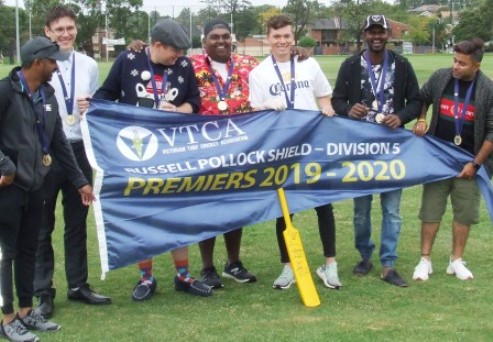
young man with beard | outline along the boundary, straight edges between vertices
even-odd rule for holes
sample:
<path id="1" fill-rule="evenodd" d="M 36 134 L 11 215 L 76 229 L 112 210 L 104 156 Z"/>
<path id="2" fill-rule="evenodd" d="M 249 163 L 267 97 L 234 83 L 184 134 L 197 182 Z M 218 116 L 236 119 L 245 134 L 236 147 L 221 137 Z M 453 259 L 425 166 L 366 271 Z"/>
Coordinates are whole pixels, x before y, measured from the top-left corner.
<path id="1" fill-rule="evenodd" d="M 95 93 L 94 98 L 109 100 L 167 111 L 186 113 L 196 113 L 200 105 L 200 98 L 194 71 L 191 61 L 183 55 L 182 51 L 190 47 L 188 35 L 176 21 L 169 19 L 164 19 L 157 22 L 151 30 L 151 45 L 139 51 L 124 51 L 118 56 L 101 88 Z M 203 297 L 212 296 L 212 289 L 208 286 L 193 278 L 189 272 L 188 246 L 171 251 L 177 274 L 174 280 L 175 290 Z M 132 292 L 132 300 L 141 301 L 151 298 L 157 288 L 157 282 L 153 274 L 153 263 L 152 258 L 139 262 L 140 278 Z M 87 110 L 88 104 L 85 100 L 78 104 Z"/>
<path id="2" fill-rule="evenodd" d="M 293 28 L 293 23 L 290 17 L 286 15 L 278 15 L 269 19 L 266 24 L 267 30 L 267 40 L 271 49 L 271 55 L 265 59 L 251 72 L 249 77 L 251 106 L 257 109 L 282 109 L 286 108 L 291 109 L 320 110 L 324 114 L 330 116 L 334 114 L 330 100 L 332 90 L 328 81 L 317 62 L 313 58 L 309 58 L 305 61 L 298 63 L 298 57 L 292 55 L 290 51 L 294 41 Z M 338 289 L 342 286 L 339 280 L 336 260 L 335 235 L 335 222 L 331 203 L 314 208 L 317 213 L 319 230 L 325 259 L 325 263 L 317 269 L 317 273 L 327 288 Z M 273 284 L 274 289 L 288 289 L 295 281 L 284 239 L 283 232 L 286 228 L 284 218 L 278 218 L 276 222 L 276 233 L 281 257 L 281 261 L 284 265 L 283 271 Z M 304 85 L 298 88 L 299 84 Z M 273 88 L 277 93 L 273 92 Z"/>
<path id="3" fill-rule="evenodd" d="M 430 256 L 433 244 L 446 208 L 448 196 L 450 196 L 453 211 L 452 234 L 452 251 L 446 273 L 463 280 L 473 279 L 472 273 L 465 265 L 462 258 L 471 226 L 479 222 L 480 191 L 475 180 L 475 174 L 483 166 L 490 176 L 493 169 L 493 82 L 480 69 L 484 51 L 484 43 L 480 38 L 458 42 L 453 49 L 454 53 L 452 67 L 437 70 L 423 86 L 421 90 L 421 97 L 424 102 L 420 117 L 413 129 L 417 135 L 422 136 L 427 133 L 453 143 L 473 155 L 470 162 L 465 164 L 457 177 L 423 185 L 422 201 L 419 217 L 421 221 L 421 259 L 414 272 L 412 279 L 426 281 L 433 272 Z M 432 113 L 429 129 L 426 120 L 426 112 L 432 104 Z"/>
<path id="4" fill-rule="evenodd" d="M 354 119 L 383 124 L 391 129 L 402 127 L 407 123 L 415 119 L 419 114 L 421 107 L 418 84 L 415 73 L 411 65 L 406 59 L 390 50 L 385 49 L 389 34 L 389 27 L 387 19 L 382 15 L 369 15 L 365 21 L 363 30 L 367 49 L 356 55 L 348 58 L 341 65 L 332 97 L 332 104 L 337 114 L 348 116 Z M 382 266 L 381 279 L 395 286 L 406 287 L 408 283 L 395 271 L 395 262 L 397 258 L 397 247 L 402 221 L 399 213 L 402 189 L 380 193 L 380 197 L 383 217 L 382 222 L 380 254 L 380 261 Z M 361 261 L 353 268 L 353 273 L 360 276 L 367 275 L 373 267 L 371 258 L 375 245 L 371 238 L 372 227 L 371 222 L 371 210 L 373 195 L 368 195 L 354 199 L 354 216 L 355 246 L 361 257 Z"/>
<path id="5" fill-rule="evenodd" d="M 47 318 L 53 316 L 56 290 L 53 284 L 53 278 L 55 266 L 54 253 L 52 242 L 52 234 L 55 228 L 55 213 L 58 195 L 61 191 L 63 198 L 62 202 L 65 227 L 64 231 L 65 271 L 68 288 L 67 297 L 71 300 L 77 300 L 89 304 L 111 304 L 111 298 L 97 294 L 91 289 L 88 283 L 87 240 L 87 223 L 88 207 L 82 204 L 77 190 L 73 185 L 55 158 L 52 168 L 46 177 L 43 186 L 45 201 L 36 257 L 35 287 L 35 296 L 39 298 L 39 305 L 35 310 Z M 55 95 L 59 105 L 59 114 L 63 123 L 63 128 L 76 158 L 79 167 L 83 172 L 85 177 L 92 183 L 92 170 L 85 153 L 80 126 L 80 114 L 76 98 L 91 95 L 98 89 L 99 75 L 97 63 L 91 58 L 74 50 L 74 45 L 77 35 L 77 17 L 73 10 L 63 5 L 58 5 L 47 12 L 44 30 L 47 37 L 58 44 L 61 50 L 66 52 L 70 56 L 66 61 L 57 61 L 57 69 L 50 83 L 55 90 Z"/>
<path id="6" fill-rule="evenodd" d="M 191 56 L 199 88 L 201 100 L 199 114 L 208 115 L 227 115 L 252 111 L 249 100 L 248 74 L 258 63 L 254 57 L 242 55 L 232 53 L 232 41 L 231 30 L 228 23 L 218 18 L 207 23 L 204 27 L 203 47 L 206 53 Z M 245 268 L 240 259 L 240 250 L 242 235 L 242 227 L 234 230 L 224 234 L 225 245 L 227 252 L 227 262 L 222 273 L 223 277 L 229 278 L 241 283 L 256 282 L 256 277 Z M 199 242 L 203 266 L 201 273 L 201 281 L 215 289 L 222 288 L 223 284 L 214 265 L 213 255 L 216 237 Z"/>
<path id="7" fill-rule="evenodd" d="M 0 263 L 1 295 L 0 301 L 3 319 L 0 325 L 0 335 L 12 341 L 39 341 L 38 337 L 26 330 L 26 328 L 44 331 L 55 331 L 60 329 L 60 325 L 45 320 L 43 316 L 32 310 L 34 287 L 35 256 L 44 201 L 42 184 L 55 158 L 80 194 L 80 199 L 84 205 L 89 205 L 94 199 L 91 187 L 78 166 L 69 143 L 64 134 L 53 89 L 48 83 L 57 67 L 56 60 L 65 60 L 68 56 L 60 51 L 59 46 L 45 37 L 35 37 L 22 46 L 20 53 L 22 66 L 14 68 L 8 77 L 0 81 L 0 241 L 1 259 Z M 19 301 L 19 312 L 15 314 L 13 304 L 13 281 Z"/>

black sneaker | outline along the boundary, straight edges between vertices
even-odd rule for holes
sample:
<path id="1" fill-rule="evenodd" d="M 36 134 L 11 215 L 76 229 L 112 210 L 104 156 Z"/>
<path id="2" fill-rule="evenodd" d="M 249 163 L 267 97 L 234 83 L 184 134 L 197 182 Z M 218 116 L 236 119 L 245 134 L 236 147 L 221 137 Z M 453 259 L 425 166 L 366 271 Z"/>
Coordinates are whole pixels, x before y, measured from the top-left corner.
<path id="1" fill-rule="evenodd" d="M 372 262 L 368 259 L 362 259 L 354 268 L 353 270 L 353 274 L 360 276 L 362 276 L 366 275 L 372 270 L 373 266 Z"/>
<path id="2" fill-rule="evenodd" d="M 62 327 L 58 324 L 47 320 L 42 316 L 38 313 L 31 309 L 25 317 L 22 318 L 21 319 L 17 313 L 17 318 L 26 328 L 38 330 L 43 331 L 58 331 Z"/>
<path id="3" fill-rule="evenodd" d="M 208 297 L 213 295 L 212 287 L 206 285 L 195 279 L 190 283 L 186 281 L 181 280 L 176 276 L 174 279 L 175 286 L 175 290 L 185 292 L 194 295 L 204 297 Z"/>
<path id="4" fill-rule="evenodd" d="M 214 289 L 219 289 L 224 287 L 224 286 L 217 272 L 216 268 L 213 266 L 202 269 L 201 274 L 200 282 Z"/>
<path id="5" fill-rule="evenodd" d="M 234 280 L 239 283 L 256 282 L 256 277 L 252 274 L 248 272 L 248 271 L 243 265 L 241 261 L 237 261 L 229 265 L 227 263 L 222 274 L 223 277 L 229 278 Z"/>
<path id="6" fill-rule="evenodd" d="M 144 280 L 141 278 L 137 283 L 133 290 L 132 295 L 132 300 L 137 301 L 141 301 L 146 300 L 152 297 L 155 291 L 157 286 L 157 282 L 155 278 L 152 278 L 152 280 Z"/>
<path id="7" fill-rule="evenodd" d="M 40 341 L 39 337 L 32 333 L 27 330 L 20 320 L 16 317 L 13 321 L 4 326 L 2 320 L 0 323 L 0 334 L 4 337 L 10 341 L 29 342 L 36 342 Z"/>
<path id="8" fill-rule="evenodd" d="M 400 276 L 394 269 L 390 269 L 386 275 L 385 276 L 381 275 L 381 279 L 395 286 L 402 287 L 407 287 L 408 285 L 407 281 Z"/>

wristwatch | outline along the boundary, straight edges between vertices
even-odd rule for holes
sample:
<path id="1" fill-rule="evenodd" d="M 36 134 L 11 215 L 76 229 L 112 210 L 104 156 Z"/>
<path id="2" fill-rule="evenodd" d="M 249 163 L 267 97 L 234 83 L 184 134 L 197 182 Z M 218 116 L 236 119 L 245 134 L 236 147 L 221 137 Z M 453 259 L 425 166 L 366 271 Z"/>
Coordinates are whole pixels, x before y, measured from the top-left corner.
<path id="1" fill-rule="evenodd" d="M 481 167 L 482 165 L 476 162 L 474 161 L 476 160 L 473 160 L 470 162 L 472 165 L 476 170 L 477 172 Z"/>

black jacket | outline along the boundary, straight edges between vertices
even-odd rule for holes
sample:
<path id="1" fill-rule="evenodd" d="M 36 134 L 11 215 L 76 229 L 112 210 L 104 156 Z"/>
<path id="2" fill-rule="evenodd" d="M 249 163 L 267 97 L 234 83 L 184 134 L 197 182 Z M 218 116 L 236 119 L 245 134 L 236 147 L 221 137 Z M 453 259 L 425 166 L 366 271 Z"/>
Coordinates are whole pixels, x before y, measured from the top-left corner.
<path id="1" fill-rule="evenodd" d="M 395 65 L 394 94 L 393 103 L 396 113 L 399 117 L 403 125 L 417 118 L 421 110 L 421 103 L 419 95 L 419 85 L 414 71 L 408 60 L 390 50 L 387 50 L 394 55 Z M 337 114 L 348 116 L 348 113 L 353 105 L 362 101 L 361 82 L 361 55 L 364 51 L 356 55 L 347 58 L 341 65 L 333 92 L 331 101 L 333 108 Z"/>
<path id="2" fill-rule="evenodd" d="M 17 72 L 21 67 L 15 67 L 8 76 L 0 81 L 0 174 L 9 175 L 15 173 L 14 185 L 26 191 L 33 191 L 41 188 L 45 176 L 51 168 L 42 164 L 43 152 L 36 126 L 36 121 L 30 99 L 27 94 L 23 92 Z M 62 122 L 58 112 L 58 105 L 54 93 L 54 89 L 48 84 L 43 84 L 46 98 L 44 125 L 47 143 L 50 151 L 50 155 L 56 158 L 60 165 L 74 185 L 79 188 L 89 183 L 78 167 L 71 147 L 63 131 Z M 42 112 L 42 101 L 38 101 L 39 111 Z"/>

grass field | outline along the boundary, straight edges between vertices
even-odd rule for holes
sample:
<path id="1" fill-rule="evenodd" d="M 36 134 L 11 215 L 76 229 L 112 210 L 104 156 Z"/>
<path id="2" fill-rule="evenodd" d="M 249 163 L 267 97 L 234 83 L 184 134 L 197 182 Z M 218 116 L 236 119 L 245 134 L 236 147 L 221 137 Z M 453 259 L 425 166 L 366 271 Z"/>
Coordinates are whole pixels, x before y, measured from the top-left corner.
<path id="1" fill-rule="evenodd" d="M 258 282 L 253 284 L 237 284 L 224 279 L 225 289 L 216 291 L 211 298 L 198 298 L 175 292 L 172 286 L 173 267 L 169 254 L 155 258 L 155 275 L 159 283 L 156 295 L 149 302 L 135 303 L 130 300 L 131 290 L 139 277 L 135 265 L 110 272 L 104 282 L 100 280 L 99 256 L 92 212 L 89 221 L 89 254 L 90 282 L 97 291 L 112 296 L 113 304 L 105 307 L 88 306 L 67 301 L 63 259 L 63 223 L 59 220 L 54 238 L 56 246 L 56 274 L 55 281 L 58 291 L 54 320 L 64 326 L 59 332 L 38 334 L 43 341 L 329 341 L 489 341 L 493 339 L 493 323 L 491 319 L 493 271 L 488 268 L 493 264 L 491 222 L 483 205 L 481 211 L 481 222 L 472 229 L 465 256 L 476 279 L 464 282 L 445 274 L 451 246 L 450 212 L 444 217 L 444 225 L 437 238 L 433 252 L 434 272 L 429 282 L 415 282 L 411 279 L 414 268 L 419 259 L 419 223 L 417 216 L 420 203 L 421 187 L 405 189 L 401 207 L 403 223 L 398 252 L 397 270 L 410 282 L 409 288 L 394 288 L 379 279 L 378 252 L 373 259 L 376 267 L 367 277 L 359 278 L 352 275 L 352 268 L 360 258 L 353 245 L 352 200 L 334 203 L 336 219 L 339 274 L 344 287 L 338 291 L 326 289 L 313 272 L 322 303 L 319 308 L 307 309 L 301 303 L 296 287 L 286 291 L 276 291 L 270 286 L 281 270 L 278 254 L 273 221 L 266 222 L 247 227 L 244 232 L 242 256 L 245 265 L 257 275 Z M 296 215 L 294 222 L 301 232 L 311 269 L 315 270 L 323 261 L 314 209 Z M 452 55 L 409 56 L 421 85 L 434 69 L 451 65 Z M 317 57 L 332 84 L 343 57 Z M 374 238 L 378 247 L 381 217 L 378 196 L 374 201 Z M 197 246 L 190 246 L 191 270 L 196 276 L 200 270 L 200 259 Z M 215 257 L 216 267 L 221 268 L 226 259 L 222 236 L 217 242 Z M 493 76 L 493 63 L 490 56 L 486 56 L 482 68 L 489 76 Z M 101 80 L 106 76 L 110 65 L 101 63 Z M 5 75 L 11 67 L 0 66 L 0 75 Z"/>

